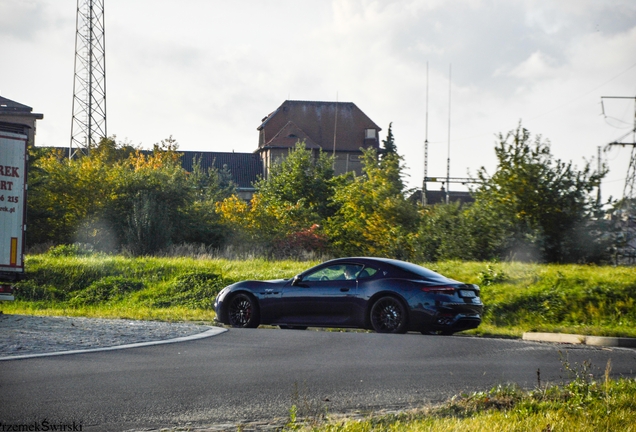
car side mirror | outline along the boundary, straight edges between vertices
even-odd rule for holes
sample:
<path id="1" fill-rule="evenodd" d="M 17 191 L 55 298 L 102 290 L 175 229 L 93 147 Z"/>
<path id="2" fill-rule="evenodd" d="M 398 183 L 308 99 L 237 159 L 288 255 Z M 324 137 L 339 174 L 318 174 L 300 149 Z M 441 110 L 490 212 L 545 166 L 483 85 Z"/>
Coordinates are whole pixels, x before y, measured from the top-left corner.
<path id="1" fill-rule="evenodd" d="M 302 277 L 299 275 L 295 275 L 292 280 L 291 285 L 294 286 L 298 285 L 302 280 Z"/>

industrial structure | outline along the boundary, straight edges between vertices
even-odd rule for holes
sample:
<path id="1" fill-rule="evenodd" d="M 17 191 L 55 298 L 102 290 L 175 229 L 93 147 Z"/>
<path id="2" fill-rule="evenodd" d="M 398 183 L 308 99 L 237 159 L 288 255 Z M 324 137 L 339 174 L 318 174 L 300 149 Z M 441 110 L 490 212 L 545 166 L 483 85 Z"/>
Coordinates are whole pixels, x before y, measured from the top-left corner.
<path id="1" fill-rule="evenodd" d="M 625 134 L 608 144 L 607 149 L 616 146 L 631 146 L 632 148 L 623 190 L 623 196 L 618 209 L 613 213 L 612 218 L 616 221 L 617 237 L 615 240 L 616 247 L 615 256 L 616 263 L 623 262 L 633 264 L 636 260 L 636 96 L 632 97 L 626 96 L 602 96 L 601 101 L 604 113 L 603 99 L 633 99 L 635 104 L 634 111 L 634 122 L 631 130 Z M 631 135 L 631 141 L 623 141 Z M 600 203 L 600 190 L 598 202 Z"/>
<path id="2" fill-rule="evenodd" d="M 72 158 L 78 151 L 87 155 L 91 148 L 102 138 L 107 136 L 106 105 L 106 76 L 105 41 L 104 0 L 77 0 L 74 75 L 70 149 L 69 154 Z"/>

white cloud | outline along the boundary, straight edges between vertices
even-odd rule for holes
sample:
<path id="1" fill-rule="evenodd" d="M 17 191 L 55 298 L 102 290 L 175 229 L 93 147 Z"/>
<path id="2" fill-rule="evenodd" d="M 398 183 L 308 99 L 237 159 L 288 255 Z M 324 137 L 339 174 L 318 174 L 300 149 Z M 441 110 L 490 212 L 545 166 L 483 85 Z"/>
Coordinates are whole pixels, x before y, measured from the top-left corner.
<path id="1" fill-rule="evenodd" d="M 558 71 L 553 67 L 554 61 L 540 51 L 537 51 L 510 72 L 510 75 L 521 79 L 534 81 L 534 80 L 554 78 Z"/>

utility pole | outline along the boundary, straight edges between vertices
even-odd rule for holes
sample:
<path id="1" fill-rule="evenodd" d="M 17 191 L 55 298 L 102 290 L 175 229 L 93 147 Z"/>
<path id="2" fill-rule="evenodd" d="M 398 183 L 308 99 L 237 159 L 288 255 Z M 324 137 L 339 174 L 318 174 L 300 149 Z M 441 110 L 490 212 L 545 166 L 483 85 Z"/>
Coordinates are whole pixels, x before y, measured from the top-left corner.
<path id="1" fill-rule="evenodd" d="M 636 185 L 636 96 L 632 97 L 624 96 L 602 96 L 601 101 L 604 115 L 603 99 L 633 99 L 635 104 L 634 111 L 634 123 L 631 131 L 625 134 L 614 141 L 608 144 L 608 147 L 617 146 L 631 146 L 632 148 L 626 177 L 624 186 L 623 197 L 620 205 L 619 218 L 619 224 L 622 225 L 622 236 L 621 245 L 617 248 L 616 261 L 618 264 L 618 256 L 621 255 L 633 263 L 634 258 L 636 258 L 636 249 L 633 243 L 636 234 L 632 221 L 634 213 L 634 206 L 636 199 L 635 193 Z M 631 143 L 622 141 L 630 135 L 632 135 Z"/>
<path id="2" fill-rule="evenodd" d="M 632 146 L 632 150 L 627 175 L 625 182 L 623 196 L 623 200 L 631 200 L 635 198 L 634 193 L 636 185 L 636 127 L 636 96 L 632 97 L 626 96 L 601 96 L 601 102 L 605 99 L 631 99 L 635 101 L 634 116 L 634 121 L 632 130 L 626 134 L 620 137 L 616 140 L 608 144 L 609 147 L 618 145 L 623 146 Z M 622 140 L 626 138 L 631 134 L 632 136 L 632 142 L 622 142 Z"/>
<path id="3" fill-rule="evenodd" d="M 98 143 L 101 138 L 107 137 L 106 120 L 106 79 L 105 46 L 104 0 L 77 0 L 73 95 L 71 135 L 69 153 L 70 159 L 78 152 L 86 154 Z"/>

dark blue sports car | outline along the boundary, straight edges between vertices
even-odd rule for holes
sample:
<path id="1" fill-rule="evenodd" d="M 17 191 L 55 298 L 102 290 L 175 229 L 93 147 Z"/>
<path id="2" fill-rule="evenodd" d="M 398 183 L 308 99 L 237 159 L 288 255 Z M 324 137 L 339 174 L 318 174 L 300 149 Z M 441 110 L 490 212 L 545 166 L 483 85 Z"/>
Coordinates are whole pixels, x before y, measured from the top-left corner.
<path id="1" fill-rule="evenodd" d="M 399 260 L 360 257 L 330 260 L 307 270 L 291 279 L 264 281 L 244 281 L 233 284 L 223 289 L 215 299 L 216 321 L 236 327 L 255 328 L 261 324 L 276 325 L 282 328 L 303 329 L 310 327 L 327 327 L 371 329 L 383 333 L 403 333 L 407 331 L 418 331 L 424 334 L 452 334 L 459 331 L 475 328 L 480 324 L 483 307 L 478 286 L 455 281 L 423 267 Z"/>

